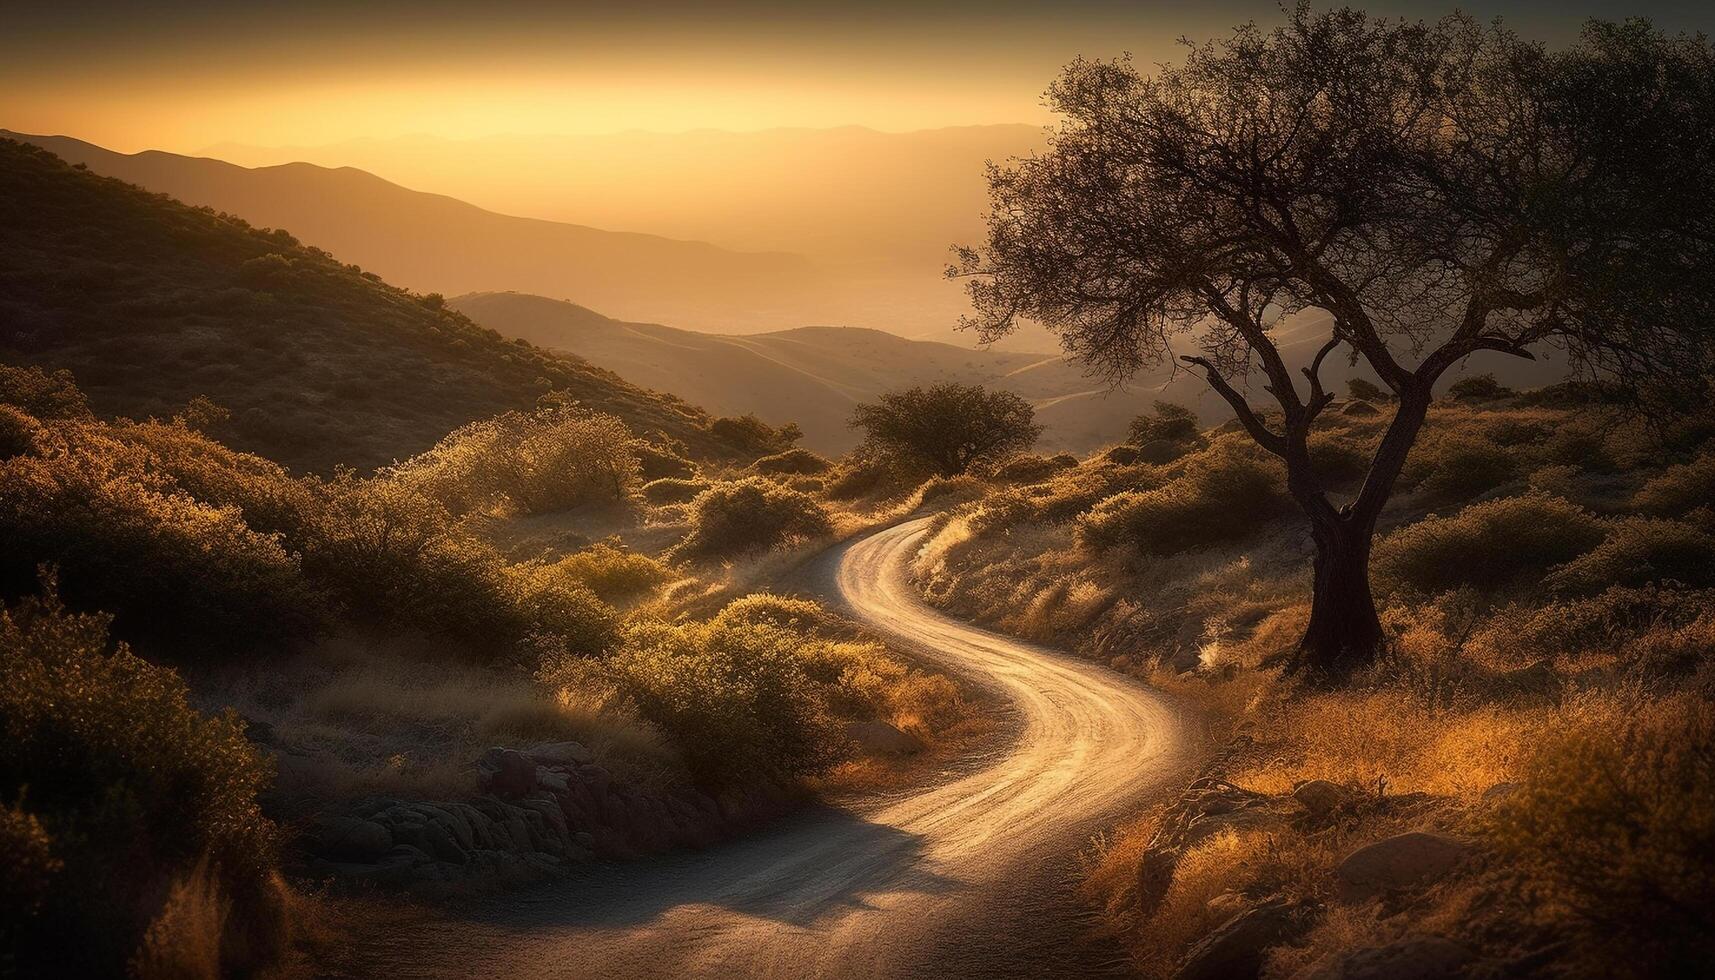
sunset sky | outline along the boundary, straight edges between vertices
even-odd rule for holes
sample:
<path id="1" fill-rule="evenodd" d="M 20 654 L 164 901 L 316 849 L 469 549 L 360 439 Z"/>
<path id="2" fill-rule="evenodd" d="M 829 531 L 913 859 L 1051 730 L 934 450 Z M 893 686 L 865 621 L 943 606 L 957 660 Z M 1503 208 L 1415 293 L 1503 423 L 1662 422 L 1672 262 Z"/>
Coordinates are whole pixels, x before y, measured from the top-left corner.
<path id="1" fill-rule="evenodd" d="M 360 137 L 421 133 L 450 138 L 516 134 L 859 125 L 891 131 L 992 122 L 1044 122 L 1039 95 L 1058 66 L 1076 55 L 1107 57 L 1129 50 L 1146 62 L 1172 57 L 1176 37 L 1210 37 L 1247 19 L 1278 19 L 1274 4 L 1220 1 L 1191 4 L 1065 0 L 1054 3 L 679 2 L 625 4 L 443 3 L 292 4 L 245 9 L 224 2 L 171 5 L 66 3 L 9 5 L 0 34 L 0 128 L 72 135 L 127 152 L 151 147 L 189 153 L 225 140 L 260 145 L 320 144 Z M 1507 2 L 1474 8 L 1482 16 L 1501 14 L 1526 33 L 1549 39 L 1570 36 L 1583 16 L 1617 15 L 1595 3 Z M 1633 3 L 1624 7 L 1674 29 L 1709 28 L 1715 17 L 1697 3 Z M 1447 9 L 1439 4 L 1368 4 L 1375 12 L 1434 15 Z"/>

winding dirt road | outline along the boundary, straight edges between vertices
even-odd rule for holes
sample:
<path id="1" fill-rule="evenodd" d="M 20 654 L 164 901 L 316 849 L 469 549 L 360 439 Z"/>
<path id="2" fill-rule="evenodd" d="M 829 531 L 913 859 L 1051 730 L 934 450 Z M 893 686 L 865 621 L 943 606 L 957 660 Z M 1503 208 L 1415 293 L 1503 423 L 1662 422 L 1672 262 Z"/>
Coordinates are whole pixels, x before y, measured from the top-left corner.
<path id="1" fill-rule="evenodd" d="M 1197 738 L 1196 724 L 1159 695 L 1104 668 L 957 622 L 920 603 L 903 573 L 927 530 L 925 518 L 884 530 L 833 551 L 814 572 L 853 613 L 904 646 L 995 691 L 1010 708 L 1013 737 L 931 789 L 862 807 L 817 807 L 758 834 L 709 851 L 603 868 L 538 891 L 514 894 L 365 942 L 363 971 L 392 976 L 613 977 L 958 977 L 1092 975 L 1124 966 L 1118 950 L 1097 940 L 1072 891 L 1079 852 L 1091 836 L 1184 771 Z"/>

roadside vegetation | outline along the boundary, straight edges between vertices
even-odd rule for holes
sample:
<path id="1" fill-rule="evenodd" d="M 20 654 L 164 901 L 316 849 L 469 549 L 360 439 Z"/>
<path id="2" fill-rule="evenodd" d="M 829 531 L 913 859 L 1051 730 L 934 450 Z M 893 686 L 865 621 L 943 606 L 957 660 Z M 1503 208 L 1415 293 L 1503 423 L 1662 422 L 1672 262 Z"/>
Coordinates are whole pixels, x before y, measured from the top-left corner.
<path id="1" fill-rule="evenodd" d="M 789 446 L 792 433 L 741 418 L 722 429 L 757 455 L 723 464 L 688 459 L 671 440 L 640 440 L 620 418 L 556 399 L 459 428 L 420 455 L 368 475 L 297 476 L 266 458 L 233 450 L 207 434 L 226 414 L 201 397 L 163 421 L 99 417 L 69 373 L 0 365 L 0 635 L 7 683 L 0 704 L 0 828 L 9 849 L 3 939 L 25 972 L 75 952 L 82 970 L 145 976 L 222 975 L 275 963 L 292 948 L 295 893 L 285 878 L 330 874 L 328 859 L 388 871 L 390 858 L 338 836 L 366 800 L 422 801 L 434 807 L 512 798 L 521 790 L 482 768 L 500 745 L 559 755 L 577 779 L 671 806 L 672 824 L 636 816 L 555 847 L 634 851 L 707 837 L 766 815 L 809 789 L 880 788 L 912 771 L 911 755 L 972 729 L 970 706 L 951 680 L 908 663 L 816 602 L 764 592 L 774 573 L 868 519 L 831 508 L 817 495 L 832 463 Z M 454 864 L 398 865 L 442 883 Z"/>
<path id="2" fill-rule="evenodd" d="M 1707 957 L 1715 884 L 1699 856 L 1715 844 L 1709 701 L 1715 676 L 1715 540 L 1711 514 L 1715 421 L 1697 415 L 1660 429 L 1584 393 L 1547 389 L 1450 402 L 1431 410 L 1427 438 L 1405 466 L 1405 488 L 1384 510 L 1372 567 L 1388 642 L 1377 664 L 1335 691 L 1304 687 L 1283 672 L 1308 622 L 1312 548 L 1297 526 L 1281 470 L 1244 435 L 1218 430 L 1184 434 L 1177 459 L 1150 463 L 1126 445 L 1064 468 L 1018 462 L 1028 480 L 987 479 L 985 494 L 943 516 L 915 566 L 923 594 L 943 608 L 1028 638 L 1074 648 L 1208 709 L 1227 748 L 1196 790 L 1100 840 L 1090 853 L 1087 886 L 1148 975 L 1170 976 L 1221 941 L 1243 944 L 1263 977 L 1285 977 L 1374 948 L 1409 958 L 1444 954 L 1452 965 L 1595 976 L 1674 976 Z M 1353 852 L 1415 831 L 1447 838 L 1458 861 L 1353 897 Z M 1385 420 L 1337 401 L 1311 437 L 1330 457 L 1365 456 L 1378 443 Z M 1472 446 L 1497 446 L 1506 466 L 1473 466 Z M 1270 924 L 1236 940 L 1229 925 L 1247 913 Z M 1434 478 L 1454 466 L 1463 479 Z"/>

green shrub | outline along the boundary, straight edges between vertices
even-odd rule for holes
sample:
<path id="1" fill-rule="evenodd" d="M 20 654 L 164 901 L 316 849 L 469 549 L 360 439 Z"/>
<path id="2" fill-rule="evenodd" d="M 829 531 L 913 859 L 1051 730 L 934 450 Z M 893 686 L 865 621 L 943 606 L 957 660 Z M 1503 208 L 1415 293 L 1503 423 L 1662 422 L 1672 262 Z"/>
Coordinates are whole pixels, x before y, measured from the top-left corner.
<path id="1" fill-rule="evenodd" d="M 812 600 L 782 596 L 764 592 L 750 594 L 729 603 L 710 621 L 722 627 L 763 625 L 805 633 L 827 633 L 839 630 L 836 619 L 823 606 Z"/>
<path id="2" fill-rule="evenodd" d="M 1634 506 L 1649 513 L 1669 515 L 1680 515 L 1699 507 L 1715 506 L 1715 454 L 1704 454 L 1688 463 L 1671 466 L 1661 473 L 1651 478 L 1638 490 L 1633 499 Z"/>
<path id="3" fill-rule="evenodd" d="M 811 538 L 831 533 L 832 525 L 828 514 L 821 504 L 809 496 L 758 477 L 748 477 L 740 480 L 718 484 L 698 495 L 689 506 L 691 530 L 675 550 L 676 555 L 695 558 L 733 555 L 770 548 L 795 538 Z"/>
<path id="4" fill-rule="evenodd" d="M 270 777 L 267 762 L 244 738 L 242 721 L 232 714 L 210 719 L 190 708 L 186 686 L 174 671 L 146 663 L 122 644 L 111 648 L 105 616 L 70 614 L 49 589 L 46 599 L 29 599 L 0 612 L 0 836 L 8 844 L 0 880 L 8 893 L 0 917 L 15 964 L 26 975 L 120 975 L 155 918 L 161 913 L 172 882 L 204 864 L 215 871 L 222 894 L 234 911 L 219 942 L 226 971 L 252 969 L 280 949 L 284 918 L 273 873 L 275 830 L 257 808 L 256 795 Z"/>
<path id="5" fill-rule="evenodd" d="M 809 450 L 801 448 L 792 448 L 779 453 L 759 458 L 748 467 L 748 471 L 767 476 L 796 475 L 811 475 L 823 473 L 832 468 L 832 463 L 824 457 Z"/>
<path id="6" fill-rule="evenodd" d="M 1611 585 L 1636 586 L 1657 582 L 1670 581 L 1696 587 L 1715 584 L 1715 537 L 1699 529 L 1677 521 L 1636 517 L 1615 522 L 1603 541 L 1592 550 L 1576 558 L 1549 576 L 1548 582 L 1553 588 L 1580 593 L 1597 592 Z"/>
<path id="7" fill-rule="evenodd" d="M 1468 586 L 1489 591 L 1520 586 L 1552 567 L 1570 561 L 1602 542 L 1604 527 L 1597 517 L 1563 499 L 1533 493 L 1469 505 L 1452 517 L 1431 516 L 1390 533 L 1375 545 L 1372 567 L 1378 584 L 1386 591 L 1436 594 Z"/>
<path id="8" fill-rule="evenodd" d="M 1435 499 L 1454 501 L 1466 500 L 1500 486 L 1516 477 L 1515 457 L 1489 440 L 1456 430 L 1440 434 L 1414 447 L 1399 481 L 1405 488 L 1418 490 Z"/>
<path id="9" fill-rule="evenodd" d="M 1616 728 L 1608 719 L 1549 734 L 1536 748 L 1521 787 L 1497 806 L 1484 828 L 1490 843 L 1524 878 L 1525 896 L 1532 906 L 1557 919 L 1591 976 L 1663 977 L 1700 975 L 1715 956 L 1715 866 L 1707 857 L 1715 851 L 1715 709 L 1702 696 L 1686 695 L 1637 706 Z"/>
<path id="10" fill-rule="evenodd" d="M 1230 441 L 1192 459 L 1182 475 L 1152 489 L 1121 492 L 1102 500 L 1078 519 L 1078 542 L 1087 547 L 1103 549 L 1124 543 L 1135 544 L 1144 554 L 1169 554 L 1248 538 L 1262 522 L 1288 508 L 1280 467 L 1235 448 Z"/>
<path id="11" fill-rule="evenodd" d="M 663 505 L 688 502 L 712 485 L 701 479 L 664 478 L 645 483 L 641 490 L 644 501 L 657 506 Z"/>

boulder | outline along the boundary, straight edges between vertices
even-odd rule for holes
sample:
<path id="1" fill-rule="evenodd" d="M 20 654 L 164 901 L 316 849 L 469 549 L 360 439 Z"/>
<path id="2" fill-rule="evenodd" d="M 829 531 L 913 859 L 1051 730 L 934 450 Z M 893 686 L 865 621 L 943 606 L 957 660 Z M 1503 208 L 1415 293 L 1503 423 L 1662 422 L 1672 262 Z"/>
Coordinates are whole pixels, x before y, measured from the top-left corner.
<path id="1" fill-rule="evenodd" d="M 1185 455 L 1191 447 L 1189 444 L 1165 439 L 1152 439 L 1137 447 L 1136 459 L 1149 463 L 1159 465 L 1174 461 Z"/>
<path id="2" fill-rule="evenodd" d="M 1175 980 L 1252 980 L 1259 975 L 1267 949 L 1296 937 L 1307 927 L 1308 921 L 1300 909 L 1277 899 L 1243 911 L 1224 922 L 1190 949 L 1174 975 Z"/>
<path id="3" fill-rule="evenodd" d="M 1111 448 L 1103 454 L 1103 458 L 1112 463 L 1119 465 L 1130 465 L 1136 463 L 1140 457 L 1139 450 L 1133 446 L 1122 444 Z"/>
<path id="4" fill-rule="evenodd" d="M 1336 869 L 1336 894 L 1342 902 L 1360 902 L 1394 890 L 1431 883 L 1452 871 L 1472 853 L 1471 845 L 1456 838 L 1430 832 L 1410 832 L 1392 837 L 1358 848 L 1341 861 Z"/>
<path id="5" fill-rule="evenodd" d="M 530 756 L 516 750 L 496 747 L 486 750 L 477 762 L 479 788 L 484 791 L 506 799 L 516 798 L 532 791 L 536 785 L 536 764 Z"/>
<path id="6" fill-rule="evenodd" d="M 594 757 L 592 751 L 577 741 L 561 741 L 540 744 L 530 749 L 527 754 L 540 766 L 574 766 L 593 762 Z"/>
<path id="7" fill-rule="evenodd" d="M 347 815 L 324 814 L 317 817 L 305 835 L 314 853 L 330 860 L 371 863 L 377 861 L 393 847 L 394 841 L 388 828 L 377 822 Z"/>
<path id="8" fill-rule="evenodd" d="M 1308 812 L 1314 817 L 1323 817 L 1347 800 L 1349 796 L 1347 791 L 1331 781 L 1316 778 L 1300 784 L 1292 793 L 1293 798 Z"/>
<path id="9" fill-rule="evenodd" d="M 1492 785 L 1483 792 L 1481 799 L 1486 803 L 1493 803 L 1506 799 L 1514 794 L 1521 787 L 1515 782 L 1504 781 Z"/>
<path id="10" fill-rule="evenodd" d="M 1431 936 L 1405 939 L 1385 946 L 1360 948 L 1323 959 L 1295 975 L 1293 980 L 1444 980 L 1461 976 L 1476 958 L 1472 950 L 1462 944 L 1445 938 Z"/>
<path id="11" fill-rule="evenodd" d="M 846 733 L 864 755 L 873 756 L 896 756 L 916 754 L 924 747 L 919 739 L 886 722 L 878 720 L 850 722 L 846 728 Z"/>

